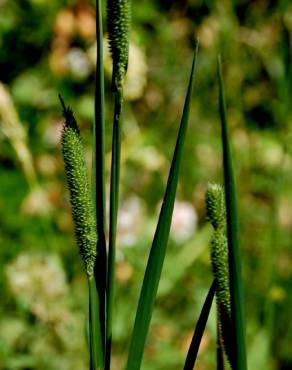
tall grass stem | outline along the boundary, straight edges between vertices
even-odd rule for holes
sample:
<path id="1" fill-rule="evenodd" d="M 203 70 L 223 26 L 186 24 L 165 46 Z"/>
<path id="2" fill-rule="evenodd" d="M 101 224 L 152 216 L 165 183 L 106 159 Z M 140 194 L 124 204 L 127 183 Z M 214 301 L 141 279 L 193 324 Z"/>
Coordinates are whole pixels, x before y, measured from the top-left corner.
<path id="1" fill-rule="evenodd" d="M 93 178 L 93 190 L 96 206 L 97 230 L 98 239 L 97 246 L 97 255 L 95 269 L 95 277 L 99 298 L 99 315 L 100 327 L 102 338 L 103 351 L 105 351 L 105 327 L 106 315 L 105 311 L 106 303 L 106 270 L 107 262 L 106 241 L 105 237 L 106 233 L 106 204 L 105 181 L 105 113 L 104 90 L 104 77 L 103 54 L 103 33 L 101 0 L 96 0 L 96 27 L 97 49 L 96 76 L 95 101 L 95 113 L 94 138 L 94 150 L 93 165 L 94 169 Z"/>
<path id="2" fill-rule="evenodd" d="M 107 297 L 107 319 L 106 350 L 105 369 L 110 370 L 110 363 L 112 339 L 112 326 L 113 306 L 115 283 L 115 267 L 116 245 L 117 218 L 118 216 L 119 191 L 120 173 L 120 161 L 121 145 L 122 123 L 120 120 L 122 105 L 122 91 L 118 89 L 115 93 L 115 101 L 113 125 L 112 146 L 111 181 L 110 190 L 110 210 L 109 233 L 109 242 L 108 265 Z"/>
<path id="3" fill-rule="evenodd" d="M 99 316 L 95 314 L 99 311 L 99 298 L 97 292 L 94 276 L 88 279 L 89 297 L 89 337 L 90 359 L 90 370 L 100 370 L 104 369 L 103 361 L 102 340 L 100 327 Z"/>

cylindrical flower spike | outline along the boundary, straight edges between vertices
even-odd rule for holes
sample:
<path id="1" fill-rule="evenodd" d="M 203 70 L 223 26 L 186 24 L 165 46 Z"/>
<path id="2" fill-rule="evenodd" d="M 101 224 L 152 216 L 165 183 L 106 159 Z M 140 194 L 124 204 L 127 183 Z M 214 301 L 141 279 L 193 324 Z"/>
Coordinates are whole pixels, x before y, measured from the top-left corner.
<path id="1" fill-rule="evenodd" d="M 207 188 L 206 195 L 206 205 L 207 217 L 209 221 L 215 230 L 226 223 L 226 216 L 225 203 L 224 192 L 222 186 L 218 184 L 214 183 L 209 183 Z"/>
<path id="2" fill-rule="evenodd" d="M 210 245 L 210 250 L 212 268 L 215 280 L 216 280 L 216 297 L 220 331 L 224 348 L 230 363 L 232 366 L 232 342 L 230 334 L 231 324 L 231 309 L 230 292 L 229 279 L 228 256 L 228 243 L 226 233 L 226 221 L 225 198 L 223 187 L 217 184 L 209 184 L 206 193 L 206 203 L 207 217 L 214 229 Z"/>
<path id="3" fill-rule="evenodd" d="M 84 265 L 88 277 L 92 277 L 96 258 L 96 248 L 97 240 L 95 215 L 90 191 L 83 144 L 78 126 L 71 109 L 65 106 L 63 99 L 59 97 L 63 108 L 63 115 L 65 120 L 62 132 L 61 141 L 67 181 L 70 194 L 70 200 L 72 208 L 72 213 L 75 226 L 75 231 L 76 239 Z"/>
<path id="4" fill-rule="evenodd" d="M 126 73 L 128 64 L 129 44 L 129 35 L 131 16 L 131 0 L 107 0 L 107 20 L 109 43 L 113 61 L 113 74 L 112 87 L 114 91 L 119 90 L 122 88 L 124 77 Z"/>

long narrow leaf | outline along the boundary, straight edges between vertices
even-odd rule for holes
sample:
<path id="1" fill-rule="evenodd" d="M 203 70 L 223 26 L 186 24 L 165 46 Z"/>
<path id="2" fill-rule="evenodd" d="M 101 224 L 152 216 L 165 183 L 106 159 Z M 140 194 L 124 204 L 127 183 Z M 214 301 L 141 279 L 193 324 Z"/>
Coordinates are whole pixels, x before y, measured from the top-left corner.
<path id="1" fill-rule="evenodd" d="M 184 370 L 193 370 L 195 364 L 201 341 L 206 325 L 209 315 L 212 304 L 216 290 L 216 283 L 214 279 L 210 288 L 202 308 L 192 339 L 188 352 L 184 366 Z"/>
<path id="2" fill-rule="evenodd" d="M 96 26 L 97 48 L 96 82 L 95 97 L 95 110 L 94 141 L 93 170 L 93 192 L 96 204 L 97 230 L 98 239 L 97 248 L 97 255 L 95 269 L 95 277 L 99 298 L 99 314 L 100 328 L 103 340 L 102 339 L 103 353 L 105 349 L 105 305 L 106 283 L 106 268 L 107 264 L 106 247 L 106 239 L 105 241 L 106 229 L 105 178 L 105 133 L 104 94 L 104 82 L 103 59 L 103 36 L 101 0 L 96 0 Z"/>
<path id="3" fill-rule="evenodd" d="M 106 349 L 105 369 L 110 370 L 110 362 L 112 338 L 112 327 L 113 305 L 115 281 L 115 267 L 116 245 L 116 240 L 117 218 L 118 214 L 119 192 L 120 164 L 121 141 L 122 125 L 121 127 L 120 117 L 122 106 L 122 93 L 119 89 L 115 94 L 114 120 L 113 125 L 112 152 L 111 175 L 110 200 L 110 212 L 109 235 L 108 271 L 107 290 L 107 302 Z"/>
<path id="4" fill-rule="evenodd" d="M 243 307 L 243 286 L 241 272 L 241 263 L 238 230 L 238 219 L 236 199 L 236 190 L 233 169 L 231 150 L 229 140 L 227 120 L 224 86 L 222 74 L 221 59 L 219 55 L 218 58 L 219 99 L 219 104 L 221 120 L 223 155 L 224 179 L 225 183 L 226 201 L 227 226 L 228 246 L 229 270 L 231 305 L 231 322 L 233 342 L 234 361 L 233 368 L 237 370 L 247 370 L 245 340 L 245 327 Z"/>
<path id="5" fill-rule="evenodd" d="M 153 309 L 166 251 L 170 228 L 174 204 L 180 166 L 188 123 L 192 91 L 194 82 L 195 70 L 198 48 L 197 44 L 194 56 L 189 84 L 184 107 L 182 118 L 168 180 L 164 198 L 161 209 L 158 222 L 148 260 L 141 291 L 131 341 L 126 369 L 129 370 L 136 370 L 140 369 L 145 344 L 150 324 Z"/>

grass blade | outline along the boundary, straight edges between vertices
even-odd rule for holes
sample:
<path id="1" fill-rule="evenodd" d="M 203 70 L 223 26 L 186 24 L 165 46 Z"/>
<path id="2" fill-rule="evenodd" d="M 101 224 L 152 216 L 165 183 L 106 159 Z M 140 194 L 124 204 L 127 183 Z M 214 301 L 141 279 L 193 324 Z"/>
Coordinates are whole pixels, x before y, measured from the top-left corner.
<path id="1" fill-rule="evenodd" d="M 95 269 L 95 279 L 99 297 L 99 319 L 102 338 L 103 352 L 105 348 L 105 305 L 106 283 L 106 268 L 107 264 L 106 245 L 106 218 L 105 173 L 105 120 L 104 97 L 104 82 L 103 59 L 103 40 L 102 11 L 101 0 L 96 0 L 96 26 L 97 48 L 96 78 L 95 101 L 95 116 L 94 135 L 93 174 L 93 192 L 96 204 L 97 230 L 98 239 L 97 248 L 97 255 Z"/>
<path id="2" fill-rule="evenodd" d="M 206 325 L 214 297 L 216 289 L 216 284 L 214 279 L 210 288 L 202 308 L 192 339 L 188 352 L 184 366 L 184 370 L 193 370 L 195 364 L 201 341 Z"/>
<path id="3" fill-rule="evenodd" d="M 160 213 L 158 222 L 153 241 L 148 260 L 141 291 L 131 341 L 126 369 L 129 370 L 136 370 L 140 369 L 143 355 L 144 348 L 150 324 L 154 304 L 163 265 L 169 234 L 176 192 L 180 165 L 181 161 L 188 122 L 192 90 L 194 82 L 195 68 L 198 48 L 197 44 L 194 56 L 189 84 L 184 107 L 181 123 L 171 166 L 165 194 Z"/>
<path id="4" fill-rule="evenodd" d="M 109 370 L 110 368 L 111 347 L 112 341 L 112 322 L 113 304 L 115 281 L 115 267 L 116 245 L 116 240 L 117 218 L 118 214 L 119 192 L 120 164 L 121 143 L 122 125 L 121 127 L 120 117 L 122 106 L 122 93 L 119 89 L 115 94 L 114 120 L 113 125 L 112 152 L 111 175 L 110 198 L 110 211 L 109 234 L 108 272 L 107 291 L 107 309 L 106 342 L 105 370 Z"/>
<path id="5" fill-rule="evenodd" d="M 218 55 L 219 101 L 222 135 L 223 157 L 224 179 L 225 184 L 226 200 L 227 229 L 228 243 L 229 274 L 231 303 L 231 325 L 232 329 L 234 361 L 233 368 L 237 370 L 247 370 L 245 340 L 245 327 L 243 307 L 243 286 L 241 272 L 241 262 L 239 245 L 238 226 L 238 219 L 236 199 L 236 192 L 231 151 L 229 140 L 227 120 L 224 86 L 222 74 L 221 59 Z"/>

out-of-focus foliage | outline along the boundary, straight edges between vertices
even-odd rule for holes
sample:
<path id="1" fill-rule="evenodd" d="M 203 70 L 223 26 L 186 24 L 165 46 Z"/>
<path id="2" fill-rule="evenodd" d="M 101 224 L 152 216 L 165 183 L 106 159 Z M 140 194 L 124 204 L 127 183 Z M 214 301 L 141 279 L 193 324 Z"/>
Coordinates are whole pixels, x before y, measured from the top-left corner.
<path id="1" fill-rule="evenodd" d="M 251 369 L 286 370 L 292 365 L 291 277 L 292 211 L 292 72 L 292 7 L 289 1 L 141 0 L 133 3 L 133 19 L 128 76 L 125 89 L 127 99 L 124 114 L 124 132 L 122 152 L 121 208 L 119 218 L 117 274 L 118 283 L 114 322 L 114 356 L 113 369 L 120 369 L 126 353 L 146 261 L 164 188 L 183 103 L 195 36 L 200 38 L 200 50 L 190 129 L 188 133 L 170 244 L 167 255 L 154 316 L 143 363 L 143 369 L 181 369 L 198 314 L 211 280 L 208 244 L 211 230 L 205 226 L 204 195 L 208 181 L 222 181 L 220 134 L 217 97 L 216 58 L 218 52 L 222 52 L 239 199 L 246 305 L 248 357 Z M 95 25 L 94 2 L 83 0 L 0 0 L 0 335 L 0 369 L 77 369 L 85 369 L 87 365 L 86 338 L 86 285 L 74 237 L 60 148 L 61 114 L 57 96 L 60 91 L 76 113 L 86 145 L 86 153 L 90 167 L 93 106 L 95 51 Z M 214 314 L 208 324 L 198 360 L 198 370 L 214 368 L 216 324 Z M 109 169 L 112 104 L 110 88 L 110 60 L 108 50 L 105 57 L 107 112 L 107 170 Z"/>

